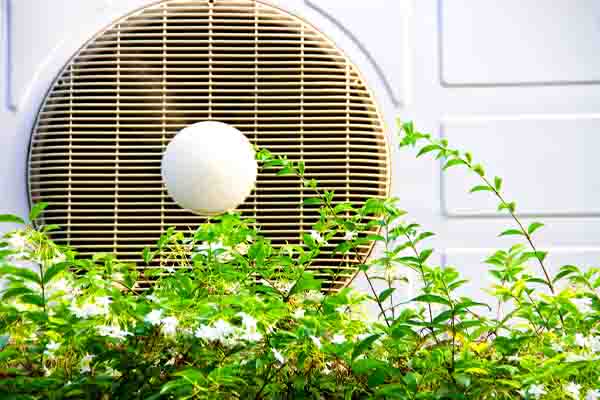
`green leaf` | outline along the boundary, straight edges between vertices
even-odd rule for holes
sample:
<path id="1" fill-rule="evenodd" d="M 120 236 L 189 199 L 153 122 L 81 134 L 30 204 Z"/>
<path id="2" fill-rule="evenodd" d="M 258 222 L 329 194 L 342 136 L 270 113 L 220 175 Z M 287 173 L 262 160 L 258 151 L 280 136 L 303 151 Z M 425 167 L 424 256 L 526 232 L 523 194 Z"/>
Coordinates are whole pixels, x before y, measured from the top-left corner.
<path id="1" fill-rule="evenodd" d="M 494 179 L 494 186 L 496 190 L 496 191 L 500 191 L 502 186 L 502 178 L 496 176 Z"/>
<path id="2" fill-rule="evenodd" d="M 314 277 L 312 273 L 308 272 L 304 272 L 301 278 L 296 281 L 296 282 L 290 291 L 289 295 L 295 294 L 303 291 L 314 290 L 320 291 L 322 282 Z"/>
<path id="3" fill-rule="evenodd" d="M 382 303 L 397 289 L 392 287 L 393 288 L 388 288 L 380 292 L 378 296 L 379 301 Z"/>
<path id="4" fill-rule="evenodd" d="M 45 272 L 42 280 L 44 284 L 46 284 L 52 280 L 56 275 L 65 270 L 69 267 L 70 263 L 68 262 L 61 262 L 56 264 L 55 264 L 48 268 Z"/>
<path id="5" fill-rule="evenodd" d="M 512 213 L 514 213 L 516 208 L 516 204 L 515 202 L 511 202 L 507 203 L 506 202 L 502 202 L 498 207 L 498 211 L 501 211 L 505 209 L 509 210 Z"/>
<path id="6" fill-rule="evenodd" d="M 528 230 L 527 230 L 529 235 L 533 234 L 536 230 L 544 226 L 544 224 L 539 222 L 534 222 L 529 225 Z"/>
<path id="7" fill-rule="evenodd" d="M 478 185 L 471 188 L 470 193 L 472 193 L 480 191 L 492 191 L 494 190 L 490 187 L 486 185 Z"/>
<path id="8" fill-rule="evenodd" d="M 524 236 L 523 232 L 517 229 L 508 229 L 499 234 L 499 236 L 503 236 L 516 235 Z"/>
<path id="9" fill-rule="evenodd" d="M 44 300 L 40 295 L 36 294 L 25 294 L 20 297 L 23 302 L 41 307 L 44 305 Z"/>
<path id="10" fill-rule="evenodd" d="M 479 175 L 483 177 L 484 175 L 485 177 L 485 172 L 483 166 L 480 164 L 475 164 L 477 165 L 473 166 L 473 171 L 477 173 Z"/>
<path id="11" fill-rule="evenodd" d="M 21 218 L 17 216 L 10 214 L 0 214 L 0 223 L 10 223 L 25 224 L 25 221 Z"/>
<path id="12" fill-rule="evenodd" d="M 155 255 L 155 253 L 153 252 L 151 252 L 149 247 L 145 247 L 142 252 L 142 258 L 145 264 L 147 265 L 151 262 Z"/>
<path id="13" fill-rule="evenodd" d="M 2 299 L 5 300 L 11 299 L 15 297 L 18 297 L 25 294 L 33 294 L 34 292 L 30 289 L 26 287 L 13 287 L 6 290 L 2 293 Z"/>
<path id="14" fill-rule="evenodd" d="M 320 205 L 322 204 L 322 200 L 319 198 L 314 197 L 310 197 L 303 200 L 303 204 L 306 205 Z"/>
<path id="15" fill-rule="evenodd" d="M 463 160 L 459 158 L 455 158 L 448 161 L 446 163 L 443 168 L 443 170 L 445 170 L 453 166 L 460 165 L 466 165 L 466 162 Z"/>
<path id="16" fill-rule="evenodd" d="M 430 256 L 433 252 L 433 249 L 425 249 L 420 252 L 419 259 L 420 263 L 425 263 Z"/>
<path id="17" fill-rule="evenodd" d="M 369 348 L 381 335 L 382 334 L 373 334 L 358 343 L 354 348 L 352 355 L 352 360 L 353 360 Z"/>
<path id="18" fill-rule="evenodd" d="M 411 392 L 416 393 L 417 389 L 418 382 L 417 375 L 411 372 L 408 372 L 402 379 L 406 384 L 408 388 Z"/>
<path id="19" fill-rule="evenodd" d="M 435 150 L 440 149 L 440 146 L 436 144 L 430 144 L 432 145 L 427 145 L 422 148 L 421 148 L 416 157 L 418 158 L 419 157 L 427 153 Z"/>
<path id="20" fill-rule="evenodd" d="M 48 203 L 43 202 L 39 202 L 34 205 L 31 209 L 30 213 L 29 214 L 29 220 L 33 222 L 33 221 L 37 219 L 48 205 Z"/>
<path id="21" fill-rule="evenodd" d="M 416 297 L 410 300 L 411 301 L 430 303 L 435 303 L 442 304 L 447 306 L 451 306 L 448 300 L 440 296 L 432 294 L 424 294 Z"/>

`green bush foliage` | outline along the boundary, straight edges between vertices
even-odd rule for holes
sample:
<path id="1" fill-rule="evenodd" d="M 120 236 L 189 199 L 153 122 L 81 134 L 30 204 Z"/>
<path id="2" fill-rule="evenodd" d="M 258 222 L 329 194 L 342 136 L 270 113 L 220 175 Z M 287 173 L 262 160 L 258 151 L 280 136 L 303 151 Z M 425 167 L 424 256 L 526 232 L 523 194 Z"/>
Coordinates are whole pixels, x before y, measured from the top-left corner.
<path id="1" fill-rule="evenodd" d="M 49 225 L 35 226 L 13 215 L 0 215 L 0 221 L 20 224 L 20 228 L 6 234 L 0 245 L 0 274 L 3 284 L 0 319 L 0 399 L 578 399 L 600 399 L 599 269 L 566 265 L 553 277 L 545 264 L 546 253 L 535 247 L 534 237 L 542 223 L 523 224 L 517 215 L 516 204 L 502 194 L 502 178 L 489 176 L 471 154 L 451 148 L 446 140 L 437 140 L 402 123 L 398 139 L 401 147 L 418 146 L 418 156 L 433 154 L 448 167 L 467 168 L 482 180 L 471 192 L 485 191 L 498 199 L 498 209 L 510 216 L 514 225 L 500 234 L 519 237 L 523 243 L 492 253 L 486 261 L 494 284 L 487 292 L 495 297 L 494 305 L 458 294 L 466 281 L 453 267 L 435 265 L 427 240 L 432 234 L 411 221 L 396 199 L 370 199 L 363 206 L 334 202 L 334 193 L 320 189 L 318 182 L 305 178 L 303 164 L 257 149 L 257 158 L 264 168 L 276 169 L 278 175 L 295 174 L 314 196 L 304 202 L 320 206 L 320 219 L 298 245 L 272 246 L 252 221 L 233 213 L 222 214 L 186 234 L 168 228 L 154 247 L 143 250 L 144 262 L 159 259 L 161 266 L 141 271 L 104 253 L 87 259 L 49 240 L 48 233 L 59 227 Z M 327 241 L 339 243 L 334 251 L 356 258 L 358 247 L 376 241 L 377 254 L 358 266 L 357 276 L 365 280 L 371 292 L 359 292 L 348 287 L 325 295 L 311 265 Z M 45 210 L 42 203 L 31 210 L 31 222 Z M 156 283 L 149 289 L 143 284 L 151 278 Z M 417 291 L 408 297 L 407 282 Z M 377 234 L 357 233 L 377 229 Z"/>

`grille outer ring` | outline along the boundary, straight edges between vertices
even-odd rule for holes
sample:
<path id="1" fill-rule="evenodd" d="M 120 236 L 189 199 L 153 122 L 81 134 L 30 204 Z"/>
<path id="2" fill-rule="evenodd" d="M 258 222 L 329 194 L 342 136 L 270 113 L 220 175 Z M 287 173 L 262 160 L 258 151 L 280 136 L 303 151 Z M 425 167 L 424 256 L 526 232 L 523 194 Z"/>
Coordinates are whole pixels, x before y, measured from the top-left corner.
<path id="1" fill-rule="evenodd" d="M 373 96 L 356 67 L 329 39 L 302 19 L 261 1 L 245 0 L 166 0 L 139 9 L 114 22 L 91 38 L 67 63 L 52 85 L 42 104 L 33 129 L 28 164 L 28 186 L 31 202 L 45 201 L 50 204 L 41 223 L 57 223 L 66 229 L 52 236 L 58 242 L 70 244 L 86 256 L 97 251 L 114 253 L 126 261 L 139 262 L 142 247 L 154 244 L 161 232 L 173 224 L 180 229 L 206 221 L 173 205 L 156 173 L 144 174 L 137 171 L 161 169 L 153 165 L 177 130 L 200 119 L 220 119 L 236 106 L 240 116 L 228 117 L 224 120 L 240 129 L 252 142 L 293 159 L 305 161 L 308 175 L 336 192 L 335 201 L 350 201 L 359 206 L 368 197 L 388 196 L 390 183 L 389 150 L 382 117 Z M 312 194 L 292 179 L 261 172 L 256 189 L 239 210 L 267 228 L 265 235 L 275 241 L 297 241 L 314 220 L 315 212 L 300 201 Z M 360 260 L 334 257 L 326 250 L 313 268 L 339 269 L 344 273 L 326 285 L 333 290 L 343 287 L 356 273 L 355 264 L 364 260 L 374 247 L 372 243 L 360 248 Z M 193 93 L 192 101 L 208 92 L 208 110 L 186 107 L 186 91 Z M 149 185 L 137 199 L 134 194 L 137 184 Z M 246 100 L 251 92 L 254 102 L 238 102 L 240 95 Z M 245 66 L 252 57 L 254 61 L 252 70 Z M 248 32 L 254 45 L 249 52 Z M 156 199 L 150 202 L 138 201 L 152 196 Z M 92 202 L 86 192 L 96 193 Z M 137 221 L 150 221 L 142 228 Z M 105 126 L 103 117 L 114 122 Z M 114 173 L 102 174 L 112 166 Z M 147 162 L 136 166 L 140 157 Z M 202 23 L 210 25 L 205 34 Z"/>

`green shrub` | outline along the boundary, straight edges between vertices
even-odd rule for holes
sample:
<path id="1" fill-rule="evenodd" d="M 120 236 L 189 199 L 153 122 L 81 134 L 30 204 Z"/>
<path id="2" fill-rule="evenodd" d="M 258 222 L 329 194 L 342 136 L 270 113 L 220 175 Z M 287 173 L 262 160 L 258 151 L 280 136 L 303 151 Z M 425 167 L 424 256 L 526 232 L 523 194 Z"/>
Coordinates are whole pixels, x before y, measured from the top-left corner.
<path id="1" fill-rule="evenodd" d="M 320 217 L 310 233 L 303 234 L 302 244 L 275 247 L 254 228 L 253 222 L 231 213 L 216 217 L 187 235 L 168 228 L 154 248 L 143 250 L 145 263 L 159 259 L 161 267 L 139 271 L 105 253 L 83 260 L 72 250 L 53 243 L 46 235 L 57 226 L 33 226 L 12 215 L 0 216 L 0 221 L 21 223 L 23 228 L 7 233 L 0 247 L 0 272 L 4 287 L 0 314 L 0 394 L 7 399 L 165 399 L 173 398 L 244 399 L 516 399 L 600 399 L 599 269 L 565 266 L 552 278 L 544 262 L 546 253 L 535 248 L 533 237 L 542 224 L 535 222 L 525 227 L 517 217 L 515 203 L 503 197 L 501 178 L 490 178 L 470 154 L 450 148 L 446 140 L 435 140 L 406 123 L 401 128 L 400 146 L 420 146 L 418 156 L 431 152 L 445 162 L 445 169 L 456 165 L 478 174 L 482 183 L 470 191 L 486 191 L 499 199 L 499 210 L 510 214 L 515 225 L 501 234 L 519 236 L 525 244 L 494 252 L 486 261 L 495 284 L 490 289 L 498 304 L 490 305 L 456 294 L 465 281 L 454 268 L 435 266 L 429 261 L 433 251 L 424 244 L 431 234 L 410 221 L 395 199 L 370 199 L 361 207 L 333 202 L 333 193 L 319 189 L 318 183 L 304 178 L 304 166 L 260 149 L 256 156 L 265 168 L 277 168 L 279 175 L 294 174 L 316 195 L 306 202 L 320 205 Z M 379 255 L 357 266 L 372 292 L 363 294 L 349 288 L 325 295 L 310 266 L 326 241 L 339 243 L 335 251 L 356 258 L 358 246 L 378 241 Z M 401 286 L 415 276 L 416 297 L 402 300 Z M 32 221 L 44 210 L 44 204 L 36 205 L 29 216 Z M 149 278 L 157 282 L 151 289 L 143 290 Z M 356 234 L 379 228 L 379 234 Z M 372 302 L 379 312 L 368 311 Z"/>

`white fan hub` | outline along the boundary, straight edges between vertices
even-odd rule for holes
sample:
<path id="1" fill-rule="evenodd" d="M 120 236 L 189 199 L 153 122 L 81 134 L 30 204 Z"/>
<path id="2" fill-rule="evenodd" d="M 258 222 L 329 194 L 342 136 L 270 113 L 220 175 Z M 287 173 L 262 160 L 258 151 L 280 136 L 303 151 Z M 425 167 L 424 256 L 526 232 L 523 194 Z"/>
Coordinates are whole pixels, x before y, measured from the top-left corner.
<path id="1" fill-rule="evenodd" d="M 163 181 L 169 194 L 180 206 L 198 214 L 211 215 L 234 209 L 248 197 L 255 184 L 257 176 L 257 164 L 252 146 L 247 138 L 237 129 L 227 124 L 216 121 L 202 121 L 184 128 L 171 140 L 162 157 L 161 170 Z"/>

